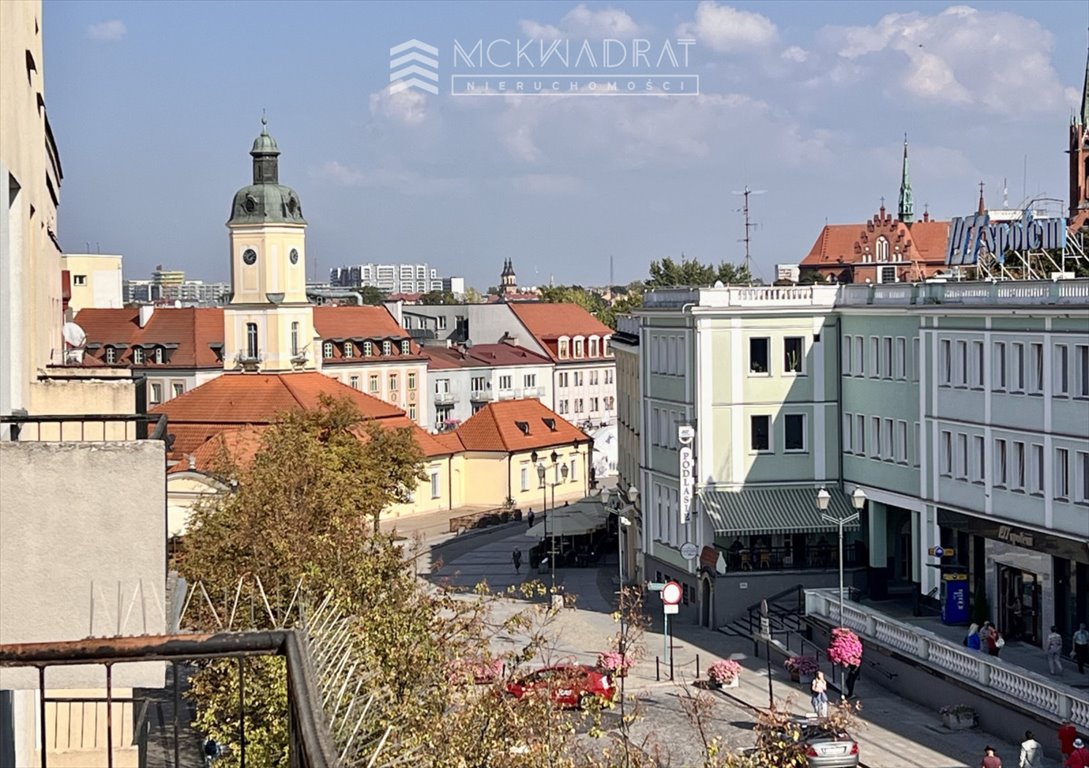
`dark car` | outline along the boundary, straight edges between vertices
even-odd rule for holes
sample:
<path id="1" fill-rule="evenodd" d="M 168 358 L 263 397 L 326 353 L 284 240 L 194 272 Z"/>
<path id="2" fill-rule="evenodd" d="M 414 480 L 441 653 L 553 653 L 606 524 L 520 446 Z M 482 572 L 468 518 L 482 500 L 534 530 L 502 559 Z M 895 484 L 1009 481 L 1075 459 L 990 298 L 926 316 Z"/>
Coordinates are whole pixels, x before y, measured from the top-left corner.
<path id="1" fill-rule="evenodd" d="M 528 695 L 547 695 L 555 704 L 567 708 L 581 708 L 594 699 L 610 702 L 615 699 L 618 689 L 608 673 L 590 665 L 558 665 L 540 669 L 511 681 L 507 686 L 507 692 L 520 699 Z"/>

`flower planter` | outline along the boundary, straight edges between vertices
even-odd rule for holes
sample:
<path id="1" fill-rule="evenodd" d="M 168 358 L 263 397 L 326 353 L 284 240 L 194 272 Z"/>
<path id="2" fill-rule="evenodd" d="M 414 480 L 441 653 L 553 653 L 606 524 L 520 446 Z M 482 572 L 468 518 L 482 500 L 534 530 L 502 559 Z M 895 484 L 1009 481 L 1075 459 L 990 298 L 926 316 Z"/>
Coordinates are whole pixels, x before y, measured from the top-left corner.
<path id="1" fill-rule="evenodd" d="M 739 688 L 740 682 L 740 677 L 739 676 L 732 678 L 729 682 L 722 683 L 720 687 L 725 688 Z"/>
<path id="2" fill-rule="evenodd" d="M 944 725 L 951 730 L 963 730 L 975 727 L 976 723 L 976 716 L 973 711 L 972 713 L 951 713 L 942 715 Z"/>

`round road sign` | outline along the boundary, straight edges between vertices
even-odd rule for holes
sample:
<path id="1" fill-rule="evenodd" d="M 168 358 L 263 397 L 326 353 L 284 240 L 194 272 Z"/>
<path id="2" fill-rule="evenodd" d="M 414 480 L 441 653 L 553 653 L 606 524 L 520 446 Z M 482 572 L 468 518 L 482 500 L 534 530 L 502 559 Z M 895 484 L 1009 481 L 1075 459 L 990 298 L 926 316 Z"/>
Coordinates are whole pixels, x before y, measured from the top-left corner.
<path id="1" fill-rule="evenodd" d="M 680 551 L 681 555 L 684 559 L 691 560 L 695 559 L 699 553 L 698 547 L 693 542 L 687 542 L 682 545 Z"/>
<path id="2" fill-rule="evenodd" d="M 662 602 L 668 605 L 677 605 L 681 602 L 682 596 L 682 589 L 680 584 L 674 581 L 668 581 L 665 585 L 661 593 Z"/>

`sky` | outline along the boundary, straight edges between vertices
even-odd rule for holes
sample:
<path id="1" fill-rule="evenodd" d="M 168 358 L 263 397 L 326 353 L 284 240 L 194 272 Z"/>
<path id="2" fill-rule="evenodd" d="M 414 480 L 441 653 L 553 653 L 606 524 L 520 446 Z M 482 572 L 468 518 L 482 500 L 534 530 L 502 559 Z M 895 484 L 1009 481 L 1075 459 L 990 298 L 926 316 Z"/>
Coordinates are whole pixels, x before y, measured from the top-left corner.
<path id="1" fill-rule="evenodd" d="M 916 213 L 944 219 L 974 211 L 982 179 L 991 207 L 1035 196 L 1067 197 L 1067 130 L 1085 78 L 1089 5 L 1082 0 L 953 4 L 934 2 L 367 2 L 112 2 L 44 0 L 46 102 L 64 168 L 58 235 L 66 252 L 122 253 L 126 278 L 148 278 L 155 265 L 184 270 L 193 279 L 228 280 L 228 220 L 233 192 L 251 182 L 250 148 L 264 111 L 280 150 L 280 181 L 297 190 L 307 222 L 307 272 L 325 279 L 334 265 L 423 261 L 480 289 L 497 284 L 504 259 L 512 258 L 520 284 L 605 284 L 626 282 L 645 277 L 650 261 L 666 257 L 741 262 L 744 256 L 741 189 L 759 190 L 751 199 L 753 271 L 770 281 L 775 264 L 801 261 L 826 223 L 863 222 L 884 202 L 895 212 L 904 135 L 908 137 Z M 451 76 L 485 74 L 547 85 L 563 74 L 654 84 L 648 94 L 454 95 Z M 438 93 L 390 89 L 390 49 L 413 38 L 438 48 Z M 699 94 L 662 93 L 662 78 L 699 75 Z M 542 66 L 539 53 L 557 40 L 571 49 L 566 64 L 554 55 Z M 632 53 L 641 44 L 649 53 L 639 62 Z M 584 45 L 594 58 L 574 61 Z"/>

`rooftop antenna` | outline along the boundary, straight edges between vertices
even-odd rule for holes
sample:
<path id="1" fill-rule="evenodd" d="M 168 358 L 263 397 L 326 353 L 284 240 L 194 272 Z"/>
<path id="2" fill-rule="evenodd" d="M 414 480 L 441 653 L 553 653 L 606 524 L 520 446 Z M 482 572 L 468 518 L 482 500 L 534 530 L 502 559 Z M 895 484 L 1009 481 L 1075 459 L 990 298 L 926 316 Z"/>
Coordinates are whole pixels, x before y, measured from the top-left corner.
<path id="1" fill-rule="evenodd" d="M 615 284 L 614 277 L 614 258 L 612 254 L 610 254 L 609 259 L 609 285 L 610 287 Z"/>
<path id="2" fill-rule="evenodd" d="M 1008 183 L 1006 178 L 1004 176 L 1003 183 L 1003 208 L 1008 210 Z"/>
<path id="3" fill-rule="evenodd" d="M 751 240 L 751 230 L 757 226 L 750 218 L 750 206 L 749 201 L 750 195 L 756 195 L 765 194 L 767 190 L 752 190 L 746 185 L 742 191 L 733 191 L 732 194 L 737 195 L 742 195 L 744 199 L 743 208 L 737 210 L 743 213 L 744 219 L 744 237 L 738 240 L 744 242 L 745 248 L 744 262 L 747 271 L 752 275 L 750 246 Z"/>

